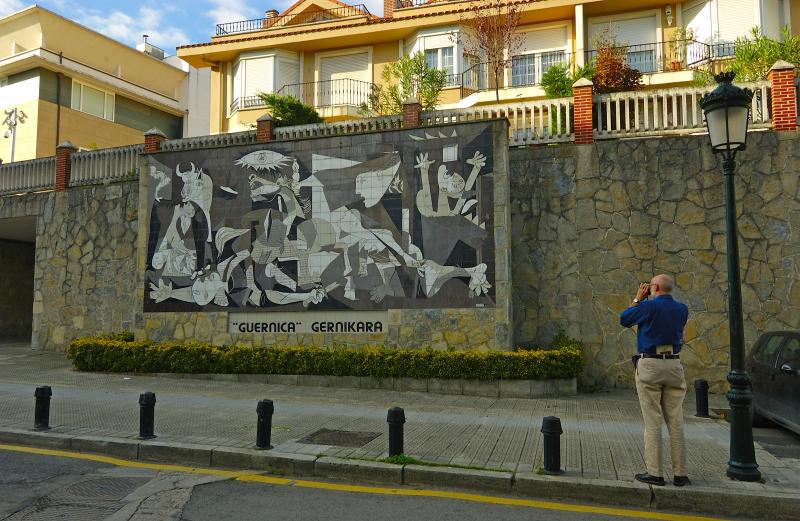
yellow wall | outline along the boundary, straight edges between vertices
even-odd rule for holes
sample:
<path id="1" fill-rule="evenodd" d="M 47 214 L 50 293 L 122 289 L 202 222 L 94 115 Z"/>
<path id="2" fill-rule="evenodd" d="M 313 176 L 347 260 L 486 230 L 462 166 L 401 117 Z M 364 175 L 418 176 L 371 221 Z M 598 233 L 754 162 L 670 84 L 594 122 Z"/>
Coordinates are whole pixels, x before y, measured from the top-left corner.
<path id="1" fill-rule="evenodd" d="M 107 148 L 140 143 L 144 142 L 143 132 L 100 118 L 62 106 L 61 111 L 60 133 L 59 142 L 69 141 L 78 147 L 87 148 Z M 55 152 L 56 128 L 57 106 L 47 101 L 39 100 L 39 111 L 37 149 L 37 157 L 53 156 Z"/>
<path id="2" fill-rule="evenodd" d="M 399 59 L 399 42 L 384 42 L 386 43 L 375 44 L 373 47 L 373 83 L 379 84 L 382 83 L 382 77 L 384 68 L 389 64 L 395 62 Z"/>
<path id="3" fill-rule="evenodd" d="M 19 123 L 16 128 L 15 150 L 14 157 L 15 161 L 33 159 L 37 157 L 37 132 L 38 100 L 34 99 L 27 102 L 15 104 L 17 108 L 25 113 L 27 117 L 24 123 Z M 10 150 L 11 140 L 1 137 L 6 128 L 4 126 L 0 132 L 0 158 L 4 163 L 10 161 Z M 0 124 L 5 117 L 3 111 L 8 109 L 0 104 Z"/>
<path id="4" fill-rule="evenodd" d="M 791 21 L 790 19 L 792 34 L 795 35 L 800 34 L 800 0 L 791 0 L 790 7 Z"/>
<path id="5" fill-rule="evenodd" d="M 2 30 L 0 30 L 0 59 L 13 55 L 13 44 L 15 43 L 27 50 L 33 49 L 39 47 L 40 37 L 40 28 L 38 22 L 38 17 L 33 13 L 28 15 L 16 17 L 2 22 Z"/>

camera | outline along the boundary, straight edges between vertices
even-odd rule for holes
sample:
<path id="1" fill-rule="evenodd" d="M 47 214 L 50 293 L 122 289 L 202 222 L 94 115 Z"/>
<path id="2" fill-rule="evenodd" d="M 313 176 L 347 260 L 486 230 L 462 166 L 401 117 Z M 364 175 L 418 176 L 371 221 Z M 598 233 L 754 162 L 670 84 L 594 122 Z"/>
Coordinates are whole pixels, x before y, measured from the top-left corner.
<path id="1" fill-rule="evenodd" d="M 643 282 L 640 284 L 645 284 L 648 286 L 648 290 L 645 296 L 650 296 L 651 294 L 651 284 L 648 282 Z"/>

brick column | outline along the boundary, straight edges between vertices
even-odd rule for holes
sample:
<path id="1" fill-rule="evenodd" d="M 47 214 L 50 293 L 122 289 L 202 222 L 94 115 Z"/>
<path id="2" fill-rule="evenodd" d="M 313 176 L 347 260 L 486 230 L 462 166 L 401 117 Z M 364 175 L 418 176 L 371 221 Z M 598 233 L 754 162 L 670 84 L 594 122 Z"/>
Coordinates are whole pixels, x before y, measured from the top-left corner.
<path id="1" fill-rule="evenodd" d="M 771 83 L 772 126 L 774 131 L 795 131 L 797 128 L 797 106 L 796 93 L 794 79 L 794 66 L 786 61 L 778 60 L 771 68 L 768 74 L 768 78 Z"/>
<path id="2" fill-rule="evenodd" d="M 56 147 L 56 168 L 55 191 L 65 191 L 69 186 L 71 174 L 71 155 L 78 149 L 71 142 L 65 141 Z"/>
<path id="3" fill-rule="evenodd" d="M 393 13 L 395 6 L 395 4 L 396 0 L 384 0 L 384 12 L 383 17 L 386 18 L 393 18 Z"/>
<path id="4" fill-rule="evenodd" d="M 420 126 L 421 122 L 421 115 L 422 109 L 421 105 L 417 99 L 411 98 L 403 101 L 403 128 L 415 128 Z"/>
<path id="5" fill-rule="evenodd" d="M 574 112 L 574 131 L 576 144 L 589 144 L 593 143 L 593 123 L 592 119 L 593 103 L 593 85 L 591 81 L 585 78 L 581 78 L 573 84 Z"/>
<path id="6" fill-rule="evenodd" d="M 274 140 L 274 120 L 269 114 L 265 114 L 257 119 L 256 124 L 257 125 L 256 132 L 256 141 L 261 142 L 268 142 Z"/>
<path id="7" fill-rule="evenodd" d="M 154 127 L 144 133 L 145 138 L 144 145 L 144 153 L 160 152 L 162 142 L 168 138 L 159 128 Z"/>

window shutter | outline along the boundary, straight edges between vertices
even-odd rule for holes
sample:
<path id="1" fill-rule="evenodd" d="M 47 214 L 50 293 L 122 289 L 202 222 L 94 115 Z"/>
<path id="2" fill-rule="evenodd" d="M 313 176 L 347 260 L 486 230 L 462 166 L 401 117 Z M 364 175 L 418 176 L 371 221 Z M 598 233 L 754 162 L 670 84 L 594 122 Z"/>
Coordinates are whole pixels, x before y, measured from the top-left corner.
<path id="1" fill-rule="evenodd" d="M 277 91 L 286 85 L 290 85 L 298 83 L 299 69 L 299 63 L 286 60 L 279 59 L 278 64 L 278 80 L 275 86 Z"/>
<path id="2" fill-rule="evenodd" d="M 621 43 L 626 42 L 630 45 L 635 45 L 656 43 L 657 39 L 656 30 L 656 16 L 646 16 L 646 17 L 618 20 L 613 20 L 609 22 L 592 23 L 590 27 L 590 42 L 593 42 L 594 38 L 601 33 L 608 27 L 610 27 L 618 42 Z"/>
<path id="3" fill-rule="evenodd" d="M 720 4 L 718 12 L 718 39 L 721 41 L 727 41 L 732 42 L 738 37 L 747 37 L 750 33 L 750 29 L 756 25 L 756 0 L 726 0 Z"/>
<path id="4" fill-rule="evenodd" d="M 693 31 L 696 40 L 700 42 L 706 42 L 711 40 L 713 36 L 711 17 L 711 6 L 707 0 L 691 4 L 687 4 L 683 11 L 683 17 L 684 25 Z"/>
<path id="5" fill-rule="evenodd" d="M 350 79 L 370 82 L 368 58 L 368 53 L 357 53 L 340 56 L 322 58 L 320 62 L 320 80 L 324 81 L 340 79 Z"/>
<path id="6" fill-rule="evenodd" d="M 524 38 L 521 53 L 537 53 L 545 50 L 566 49 L 567 45 L 567 31 L 566 27 L 558 27 L 549 29 L 529 31 L 522 34 Z"/>
<path id="7" fill-rule="evenodd" d="M 245 83 L 244 96 L 254 96 L 261 92 L 269 93 L 273 91 L 273 72 L 272 68 L 273 64 L 273 60 L 270 56 L 269 58 L 259 58 L 249 59 L 245 61 L 245 70 L 244 77 Z"/>

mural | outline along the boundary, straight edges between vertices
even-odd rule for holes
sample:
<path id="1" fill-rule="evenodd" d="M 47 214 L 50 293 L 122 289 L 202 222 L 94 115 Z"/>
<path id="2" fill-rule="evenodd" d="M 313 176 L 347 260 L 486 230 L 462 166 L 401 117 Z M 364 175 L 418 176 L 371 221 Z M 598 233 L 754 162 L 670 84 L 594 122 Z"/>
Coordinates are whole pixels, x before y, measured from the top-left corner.
<path id="1" fill-rule="evenodd" d="M 471 124 L 278 143 L 160 153 L 148 157 L 148 199 L 151 203 L 145 290 L 145 311 L 350 309 L 359 310 L 406 308 L 485 307 L 494 306 L 494 267 L 492 137 L 490 124 Z"/>

